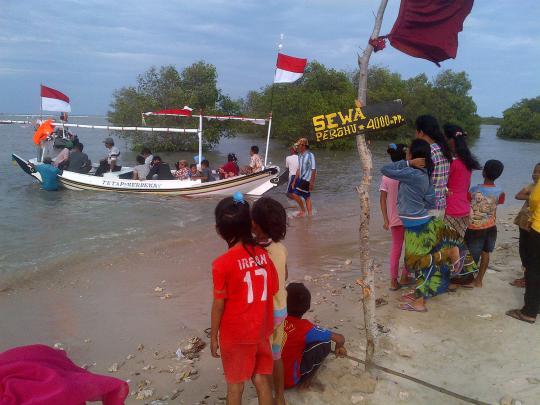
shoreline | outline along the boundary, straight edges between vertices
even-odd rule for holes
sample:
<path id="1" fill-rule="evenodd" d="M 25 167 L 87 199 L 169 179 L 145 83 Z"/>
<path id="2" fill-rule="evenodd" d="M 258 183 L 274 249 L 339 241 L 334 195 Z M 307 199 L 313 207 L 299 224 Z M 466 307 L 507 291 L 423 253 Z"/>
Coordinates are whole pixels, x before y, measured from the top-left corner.
<path id="1" fill-rule="evenodd" d="M 161 399 L 162 403 L 223 403 L 226 388 L 219 360 L 211 358 L 208 348 L 202 350 L 197 360 L 177 359 L 175 352 L 196 336 L 209 343 L 205 332 L 210 322 L 211 286 L 210 262 L 227 247 L 213 232 L 208 232 L 203 243 L 185 238 L 172 239 L 141 248 L 131 247 L 128 254 L 94 258 L 73 268 L 61 267 L 13 284 L 0 291 L 0 303 L 5 321 L 0 340 L 0 351 L 31 343 L 60 344 L 76 364 L 89 366 L 90 371 L 129 380 L 131 393 L 126 404 L 142 404 Z M 472 291 L 459 290 L 430 300 L 427 314 L 410 313 L 396 309 L 397 300 L 404 291 L 388 292 L 387 252 L 390 244 L 389 235 L 382 230 L 377 215 L 373 218 L 371 247 L 376 263 L 376 295 L 389 303 L 377 309 L 377 322 L 381 325 L 375 358 L 377 364 L 408 374 L 467 396 L 496 404 L 505 394 L 530 404 L 540 396 L 540 374 L 527 347 L 534 347 L 540 336 L 540 330 L 534 325 L 525 325 L 504 315 L 505 310 L 521 306 L 523 290 L 509 286 L 508 282 L 520 275 L 516 227 L 511 223 L 517 207 L 501 207 L 499 211 L 499 238 L 483 288 Z M 332 222 L 343 232 L 329 236 L 324 233 L 328 219 L 324 213 L 333 207 L 322 207 L 314 220 L 291 220 L 285 244 L 289 251 L 290 281 L 303 281 L 312 292 L 312 309 L 307 318 L 346 335 L 349 355 L 363 359 L 363 320 L 356 279 L 359 275 L 356 239 L 351 240 L 351 232 L 357 232 L 357 218 L 354 213 Z M 361 368 L 352 360 L 336 359 L 331 354 L 317 378 L 326 387 L 323 392 L 290 390 L 286 393 L 290 404 L 351 403 L 353 396 L 361 403 L 459 404 L 463 402 L 385 373 L 375 372 L 379 381 L 374 394 L 360 394 L 356 388 Z M 137 391 L 154 390 L 150 397 L 138 400 Z M 246 403 L 253 403 L 254 391 L 250 387 L 245 393 Z M 477 378 L 470 379 L 472 369 L 476 370 Z"/>

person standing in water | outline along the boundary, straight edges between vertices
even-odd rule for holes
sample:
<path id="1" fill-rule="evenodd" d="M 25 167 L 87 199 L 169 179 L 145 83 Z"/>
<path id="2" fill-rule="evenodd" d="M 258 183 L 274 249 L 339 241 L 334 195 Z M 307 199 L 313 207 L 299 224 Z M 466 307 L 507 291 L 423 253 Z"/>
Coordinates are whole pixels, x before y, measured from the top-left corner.
<path id="1" fill-rule="evenodd" d="M 305 216 L 307 209 L 307 215 L 312 217 L 312 208 L 311 193 L 314 188 L 316 176 L 316 169 L 315 158 L 312 152 L 309 151 L 309 141 L 305 138 L 301 138 L 295 145 L 299 153 L 299 158 L 298 162 L 299 166 L 296 173 L 293 185 L 294 192 L 293 197 L 299 206 L 300 210 L 298 214 L 299 218 Z"/>
<path id="2" fill-rule="evenodd" d="M 286 157 L 285 165 L 289 172 L 289 180 L 287 186 L 287 192 L 286 194 L 289 199 L 294 200 L 294 195 L 293 197 L 294 190 L 293 186 L 296 175 L 299 165 L 299 159 L 296 147 L 294 144 L 290 149 L 290 155 Z"/>
<path id="3" fill-rule="evenodd" d="M 416 138 L 424 140 L 430 144 L 431 152 L 431 157 L 434 167 L 431 177 L 436 197 L 434 214 L 438 217 L 443 217 L 446 206 L 446 201 L 447 185 L 450 169 L 450 164 L 452 160 L 452 154 L 445 137 L 442 133 L 438 122 L 436 118 L 430 115 L 421 115 L 415 120 L 416 132 Z"/>
<path id="4" fill-rule="evenodd" d="M 43 159 L 43 164 L 34 165 L 30 163 L 31 168 L 41 175 L 41 186 L 44 190 L 49 191 L 58 191 L 59 187 L 58 175 L 60 174 L 60 170 L 52 165 L 53 161 L 49 156 Z"/>

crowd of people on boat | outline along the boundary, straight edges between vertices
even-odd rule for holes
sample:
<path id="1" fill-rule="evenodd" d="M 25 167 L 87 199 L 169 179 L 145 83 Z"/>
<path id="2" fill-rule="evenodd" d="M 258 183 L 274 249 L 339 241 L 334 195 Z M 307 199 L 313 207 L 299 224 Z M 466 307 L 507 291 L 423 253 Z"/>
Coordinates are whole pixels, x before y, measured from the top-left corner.
<path id="1" fill-rule="evenodd" d="M 409 145 L 399 144 L 389 144 L 387 152 L 391 161 L 381 169 L 383 175 L 380 186 L 380 206 L 384 222 L 383 227 L 391 232 L 392 244 L 390 255 L 390 290 L 396 291 L 403 287 L 413 287 L 411 291 L 401 296 L 399 309 L 417 312 L 427 312 L 427 299 L 461 288 L 471 290 L 482 287 L 492 253 L 495 249 L 497 237 L 497 206 L 505 202 L 505 192 L 495 183 L 503 173 L 504 165 L 499 160 L 489 159 L 482 166 L 469 149 L 466 142 L 467 134 L 460 126 L 445 123 L 442 132 L 437 120 L 428 114 L 416 118 L 416 138 Z M 515 280 L 512 285 L 526 288 L 524 308 L 507 311 L 507 315 L 525 322 L 534 322 L 540 306 L 540 186 L 537 181 L 540 176 L 540 162 L 533 169 L 533 183 L 519 192 L 515 198 L 526 201 L 515 222 L 520 228 L 520 256 L 525 273 L 523 278 Z M 483 182 L 471 186 L 471 178 L 473 170 L 482 170 Z M 399 276 L 400 258 L 404 244 L 404 265 Z"/>
<path id="2" fill-rule="evenodd" d="M 176 162 L 173 170 L 160 156 L 154 155 L 148 147 L 143 147 L 135 159 L 137 164 L 132 168 L 131 175 L 132 180 L 199 180 L 203 182 L 210 182 L 220 179 L 226 179 L 242 175 L 247 175 L 259 172 L 265 168 L 257 145 L 253 145 L 250 149 L 249 164 L 240 168 L 238 164 L 238 159 L 234 153 L 228 154 L 226 163 L 216 170 L 211 170 L 209 159 L 202 159 L 199 165 L 183 160 Z M 107 137 L 103 142 L 107 152 L 107 156 L 100 160 L 98 165 L 94 172 L 90 173 L 92 169 L 91 161 L 83 150 L 84 146 L 79 140 L 77 136 L 69 132 L 62 132 L 60 128 L 48 141 L 42 144 L 39 158 L 43 164 L 38 171 L 47 178 L 45 189 L 50 190 L 57 190 L 59 185 L 56 177 L 64 170 L 85 174 L 92 174 L 96 176 L 102 176 L 108 172 L 118 172 L 123 169 L 119 162 L 120 152 L 112 137 Z M 51 165 L 50 169 L 43 165 Z"/>

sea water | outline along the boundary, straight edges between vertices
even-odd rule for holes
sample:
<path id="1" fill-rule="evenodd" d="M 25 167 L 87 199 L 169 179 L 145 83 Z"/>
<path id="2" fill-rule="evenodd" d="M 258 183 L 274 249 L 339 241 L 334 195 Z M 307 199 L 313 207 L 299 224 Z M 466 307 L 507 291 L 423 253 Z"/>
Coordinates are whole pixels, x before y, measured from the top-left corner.
<path id="1" fill-rule="evenodd" d="M 12 152 L 28 159 L 36 155 L 32 128 L 18 125 L 0 125 L 0 135 L 4 145 L 0 154 L 0 278 L 14 274 L 54 267 L 56 263 L 73 263 L 97 255 L 101 257 L 120 255 L 127 249 L 170 239 L 181 240 L 200 240 L 202 244 L 206 238 L 215 237 L 213 212 L 219 197 L 195 198 L 64 190 L 57 192 L 48 192 L 41 189 L 38 183 L 10 161 Z M 361 170 L 357 151 L 327 151 L 315 150 L 317 169 L 316 189 L 313 198 L 316 214 L 306 236 L 324 240 L 328 255 L 332 255 L 337 243 L 350 245 L 350 252 L 354 251 L 358 237 L 358 200 L 355 188 L 360 181 Z M 496 138 L 496 126 L 481 127 L 481 136 L 470 147 L 483 163 L 488 159 L 500 159 L 505 165 L 504 174 L 498 182 L 506 192 L 508 204 L 520 204 L 512 198 L 520 188 L 529 182 L 533 165 L 540 160 L 540 142 L 507 141 Z M 225 139 L 212 151 L 205 154 L 214 169 L 225 163 L 227 154 L 233 151 L 239 157 L 241 166 L 248 163 L 250 145 L 258 145 L 263 156 L 265 139 L 242 134 L 234 138 Z M 389 160 L 386 154 L 387 141 L 376 141 L 371 142 L 374 164 L 371 200 L 374 227 L 380 228 L 380 216 L 378 206 L 378 187 L 380 180 L 380 167 Z M 74 129 L 91 160 L 96 162 L 107 154 L 102 141 L 111 134 L 107 131 L 83 129 Z M 272 140 L 268 160 L 283 167 L 288 148 Z M 126 142 L 113 135 L 121 152 L 120 164 L 133 165 L 136 155 Z M 179 153 L 159 153 L 173 168 L 174 163 L 182 158 L 192 162 L 195 152 Z M 88 117 L 70 121 L 106 125 L 104 117 Z M 268 192 L 287 205 L 284 185 Z M 482 181 L 478 171 L 473 177 L 473 183 Z"/>

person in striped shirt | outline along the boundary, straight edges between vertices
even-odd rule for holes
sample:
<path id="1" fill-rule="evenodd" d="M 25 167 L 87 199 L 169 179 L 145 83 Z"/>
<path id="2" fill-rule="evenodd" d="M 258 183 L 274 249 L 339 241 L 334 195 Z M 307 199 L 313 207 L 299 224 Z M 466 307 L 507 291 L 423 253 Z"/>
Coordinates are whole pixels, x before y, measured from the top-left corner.
<path id="1" fill-rule="evenodd" d="M 443 216 L 446 208 L 446 200 L 447 186 L 450 170 L 450 164 L 452 160 L 452 153 L 445 137 L 440 129 L 439 123 L 436 118 L 430 115 L 422 115 L 417 118 L 415 123 L 416 129 L 416 137 L 425 140 L 430 144 L 431 152 L 431 157 L 434 165 L 434 169 L 431 177 L 435 192 L 436 201 L 435 206 L 436 211 L 435 216 Z"/>

